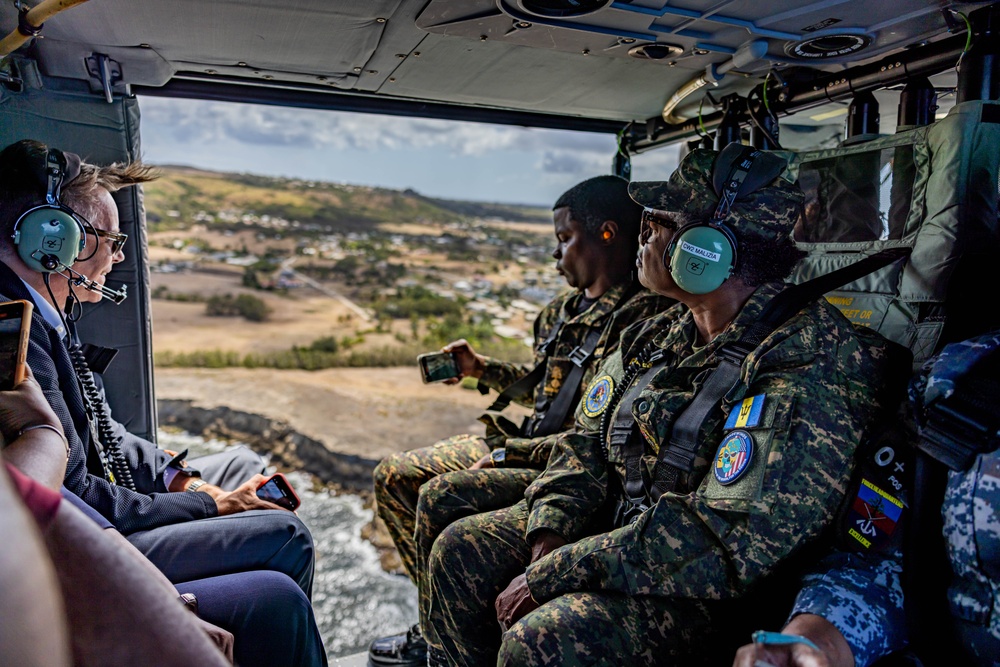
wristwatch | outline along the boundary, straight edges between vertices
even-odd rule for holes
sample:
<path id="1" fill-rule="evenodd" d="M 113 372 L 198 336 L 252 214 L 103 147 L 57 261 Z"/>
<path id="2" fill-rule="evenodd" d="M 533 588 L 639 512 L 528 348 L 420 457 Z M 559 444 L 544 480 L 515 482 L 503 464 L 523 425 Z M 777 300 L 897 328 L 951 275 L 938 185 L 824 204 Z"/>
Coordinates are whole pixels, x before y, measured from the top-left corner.
<path id="1" fill-rule="evenodd" d="M 195 492 L 203 486 L 209 483 L 205 480 L 200 478 L 195 478 L 186 487 L 185 491 L 190 492 Z"/>
<path id="2" fill-rule="evenodd" d="M 491 451 L 490 458 L 494 468 L 500 468 L 504 467 L 506 454 L 504 446 Z"/>

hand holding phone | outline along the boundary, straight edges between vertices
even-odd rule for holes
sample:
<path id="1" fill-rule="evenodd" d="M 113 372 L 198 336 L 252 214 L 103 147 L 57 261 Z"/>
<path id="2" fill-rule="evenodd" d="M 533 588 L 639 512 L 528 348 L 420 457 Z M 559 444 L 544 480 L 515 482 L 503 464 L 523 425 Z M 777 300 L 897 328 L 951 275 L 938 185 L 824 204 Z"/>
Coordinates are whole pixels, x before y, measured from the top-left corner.
<path id="1" fill-rule="evenodd" d="M 29 341 L 31 320 L 33 307 L 29 301 L 20 300 L 0 303 L 0 391 L 11 390 L 25 378 L 26 355 Z"/>
<path id="2" fill-rule="evenodd" d="M 448 352 L 437 352 L 419 355 L 417 359 L 421 372 L 424 383 L 438 382 L 459 377 L 460 373 L 457 361 L 452 353 Z"/>
<path id="3" fill-rule="evenodd" d="M 301 502 L 299 498 L 284 475 L 280 473 L 277 473 L 264 481 L 258 488 L 256 492 L 257 497 L 261 499 L 275 504 L 285 509 L 294 511 L 300 506 Z"/>

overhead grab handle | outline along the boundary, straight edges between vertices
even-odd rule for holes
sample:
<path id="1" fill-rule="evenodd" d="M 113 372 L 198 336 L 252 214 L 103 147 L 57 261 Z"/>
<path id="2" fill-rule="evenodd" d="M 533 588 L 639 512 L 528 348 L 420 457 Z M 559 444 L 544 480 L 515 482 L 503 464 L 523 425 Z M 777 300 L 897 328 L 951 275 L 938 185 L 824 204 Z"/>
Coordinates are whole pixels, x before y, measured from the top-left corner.
<path id="1" fill-rule="evenodd" d="M 0 58 L 5 57 L 19 48 L 31 39 L 39 34 L 43 27 L 44 22 L 50 18 L 65 10 L 88 1 L 89 0 L 43 0 L 40 4 L 29 10 L 22 7 L 19 16 L 19 26 L 0 41 Z"/>
<path id="2" fill-rule="evenodd" d="M 735 69 L 743 68 L 764 58 L 767 53 L 767 40 L 753 40 L 740 46 L 730 61 L 717 65 L 710 65 L 706 68 L 705 72 L 684 84 L 668 99 L 663 108 L 661 115 L 664 121 L 671 124 L 677 124 L 686 121 L 686 117 L 674 114 L 674 110 L 679 106 L 682 101 L 707 85 L 717 86 L 725 74 Z"/>

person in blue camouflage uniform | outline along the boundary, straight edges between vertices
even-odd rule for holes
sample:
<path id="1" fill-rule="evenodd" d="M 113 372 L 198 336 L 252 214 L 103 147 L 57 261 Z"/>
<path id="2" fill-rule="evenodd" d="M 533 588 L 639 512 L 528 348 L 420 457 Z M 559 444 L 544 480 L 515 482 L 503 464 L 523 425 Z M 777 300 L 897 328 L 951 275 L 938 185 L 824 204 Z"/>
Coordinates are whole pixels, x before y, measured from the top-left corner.
<path id="1" fill-rule="evenodd" d="M 752 667 L 759 658 L 777 667 L 822 665 L 867 667 L 881 658 L 904 649 L 909 642 L 902 583 L 903 555 L 898 549 L 890 554 L 869 556 L 838 551 L 821 561 L 805 578 L 783 634 L 807 638 L 815 647 L 799 642 L 785 646 L 748 645 L 739 650 L 734 667 Z M 942 507 L 943 534 L 952 571 L 947 593 L 949 609 L 939 615 L 949 612 L 961 652 L 951 656 L 962 664 L 996 665 L 1000 660 L 1000 450 L 979 454 L 967 470 L 949 471 Z M 992 363 L 993 383 L 1000 382 L 1000 331 L 945 347 L 939 355 L 926 362 L 909 387 L 911 428 L 926 429 L 926 409 L 953 396 L 967 373 L 983 362 Z M 1000 411 L 1000 398 L 995 392 L 984 392 L 981 398 L 992 404 L 994 414 Z M 1000 433 L 992 433 L 994 449 L 1000 442 Z M 952 633 L 944 626 L 939 630 L 942 638 Z"/>
<path id="2" fill-rule="evenodd" d="M 854 448 L 866 435 L 880 409 L 879 385 L 887 357 L 884 339 L 871 332 L 859 332 L 825 300 L 812 302 L 775 331 L 744 362 L 741 382 L 702 423 L 692 471 L 680 474 L 676 490 L 651 499 L 652 505 L 628 523 L 601 511 L 623 497 L 625 448 L 606 436 L 605 424 L 616 421 L 621 410 L 631 410 L 641 439 L 643 472 L 650 474 L 678 416 L 719 361 L 719 348 L 738 339 L 776 294 L 800 255 L 789 236 L 801 208 L 802 192 L 780 176 L 736 200 L 725 220 L 740 247 L 734 275 L 708 294 L 695 295 L 680 289 L 667 268 L 669 241 L 682 223 L 707 220 L 719 201 L 712 180 L 718 153 L 700 150 L 688 155 L 667 183 L 632 183 L 629 193 L 646 207 L 637 264 L 643 285 L 682 302 L 664 313 L 625 331 L 618 350 L 601 364 L 583 397 L 583 415 L 575 430 L 557 437 L 546 470 L 529 487 L 519 505 L 453 522 L 435 541 L 429 559 L 431 595 L 426 625 L 430 664 L 488 665 L 693 664 L 705 659 L 708 633 L 714 628 L 721 601 L 737 597 L 824 531 L 846 489 Z M 748 403 L 758 407 L 738 430 L 754 443 L 754 453 L 743 461 L 742 477 L 722 485 L 713 471 L 733 462 L 720 456 L 733 430 L 725 426 Z M 631 404 L 614 402 L 652 366 L 654 374 Z M 720 157 L 722 174 L 746 156 L 739 146 Z M 661 351 L 663 367 L 651 365 Z"/>
<path id="3" fill-rule="evenodd" d="M 537 446 L 538 438 L 521 436 L 539 434 L 541 422 L 575 365 L 570 355 L 595 330 L 601 332 L 592 356 L 583 361 L 583 372 L 576 393 L 589 382 L 599 361 L 616 349 L 621 332 L 629 325 L 667 309 L 674 302 L 640 287 L 633 277 L 633 260 L 638 244 L 640 209 L 628 196 L 627 182 L 615 176 L 601 176 L 582 182 L 561 195 L 553 209 L 557 246 L 553 253 L 559 271 L 573 289 L 555 298 L 541 312 L 534 324 L 534 364 L 544 364 L 544 374 L 537 386 L 512 397 L 515 402 L 535 408 L 531 420 L 519 431 L 495 412 L 480 417 L 486 424 L 486 436 L 458 435 L 426 448 L 390 455 L 375 468 L 374 477 L 377 510 L 398 550 L 404 569 L 416 584 L 423 608 L 426 553 L 440 530 L 459 517 L 515 504 L 548 460 L 548 451 Z M 455 354 L 462 376 L 477 377 L 479 384 L 499 392 L 527 375 L 532 367 L 478 355 L 465 341 L 456 341 L 443 349 Z M 417 625 L 407 633 L 373 641 L 369 657 L 375 664 L 403 664 L 423 661 L 424 646 Z M 555 432 L 573 426 L 571 407 Z"/>

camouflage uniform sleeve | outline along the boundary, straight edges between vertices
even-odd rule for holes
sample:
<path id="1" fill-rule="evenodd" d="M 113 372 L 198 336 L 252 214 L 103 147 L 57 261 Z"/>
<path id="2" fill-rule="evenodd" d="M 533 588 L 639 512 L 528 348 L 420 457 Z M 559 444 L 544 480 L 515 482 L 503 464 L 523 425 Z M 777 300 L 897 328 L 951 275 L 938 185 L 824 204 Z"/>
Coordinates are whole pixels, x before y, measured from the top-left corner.
<path id="1" fill-rule="evenodd" d="M 852 456 L 876 409 L 875 387 L 883 373 L 881 363 L 851 335 L 840 341 L 837 328 L 820 321 L 791 332 L 779 332 L 771 338 L 778 341 L 749 362 L 746 397 L 764 394 L 781 409 L 782 418 L 773 422 L 766 456 L 760 455 L 743 482 L 752 478 L 756 487 L 719 486 L 711 472 L 703 477 L 693 493 L 664 495 L 631 525 L 562 547 L 529 566 L 526 577 L 533 597 L 540 603 L 572 591 L 613 591 L 626 594 L 721 600 L 738 595 L 801 545 L 817 537 L 831 520 L 846 491 Z M 718 421 L 701 437 L 714 448 L 723 438 Z M 743 498 L 733 497 L 737 489 L 753 491 Z"/>
<path id="2" fill-rule="evenodd" d="M 607 472 L 597 433 L 580 430 L 579 425 L 577 430 L 563 433 L 555 437 L 548 463 L 544 471 L 525 491 L 529 514 L 525 537 L 530 545 L 532 535 L 542 530 L 552 531 L 571 542 L 582 535 L 591 517 L 601 508 L 607 492 Z"/>
<path id="3" fill-rule="evenodd" d="M 590 417 L 578 406 L 575 414 L 577 422 L 574 430 L 552 436 L 545 442 L 536 442 L 534 456 L 539 457 L 548 450 L 548 458 L 543 472 L 525 491 L 529 512 L 526 534 L 529 544 L 534 533 L 543 530 L 550 530 L 571 541 L 579 538 L 593 515 L 599 510 L 607 494 L 607 469 L 599 438 L 600 417 Z M 619 349 L 602 361 L 594 377 L 610 374 L 615 377 L 621 377 L 622 355 Z"/>
<path id="4" fill-rule="evenodd" d="M 566 301 L 572 296 L 571 292 L 557 297 L 545 307 L 535 320 L 533 327 L 534 343 L 534 363 L 530 365 L 524 364 L 514 364 L 490 357 L 486 357 L 486 365 L 483 375 L 478 379 L 478 383 L 499 392 L 528 374 L 533 366 L 542 362 L 544 358 L 538 351 L 539 347 L 552 330 L 559 318 L 560 313 Z M 512 398 L 515 402 L 532 408 L 535 401 L 535 394 L 533 390 Z"/>
<path id="5" fill-rule="evenodd" d="M 883 656 L 903 649 L 906 645 L 905 622 L 902 587 L 900 578 L 902 567 L 900 554 L 883 557 L 868 557 L 846 552 L 835 552 L 819 563 L 814 571 L 804 577 L 803 586 L 796 600 L 789 618 L 805 613 L 821 616 L 834 625 L 845 638 L 852 652 L 856 667 L 867 667 Z"/>
<path id="6" fill-rule="evenodd" d="M 483 385 L 498 392 L 526 375 L 531 370 L 526 364 L 514 364 L 487 356 L 485 370 L 478 382 Z M 523 403 L 528 399 L 529 405 L 534 395 L 529 391 L 523 396 L 514 398 L 516 402 Z"/>
<path id="7" fill-rule="evenodd" d="M 545 469 L 552 450 L 561 433 L 551 435 L 534 438 L 507 438 L 505 445 L 505 467 L 511 467 L 541 469 Z"/>

